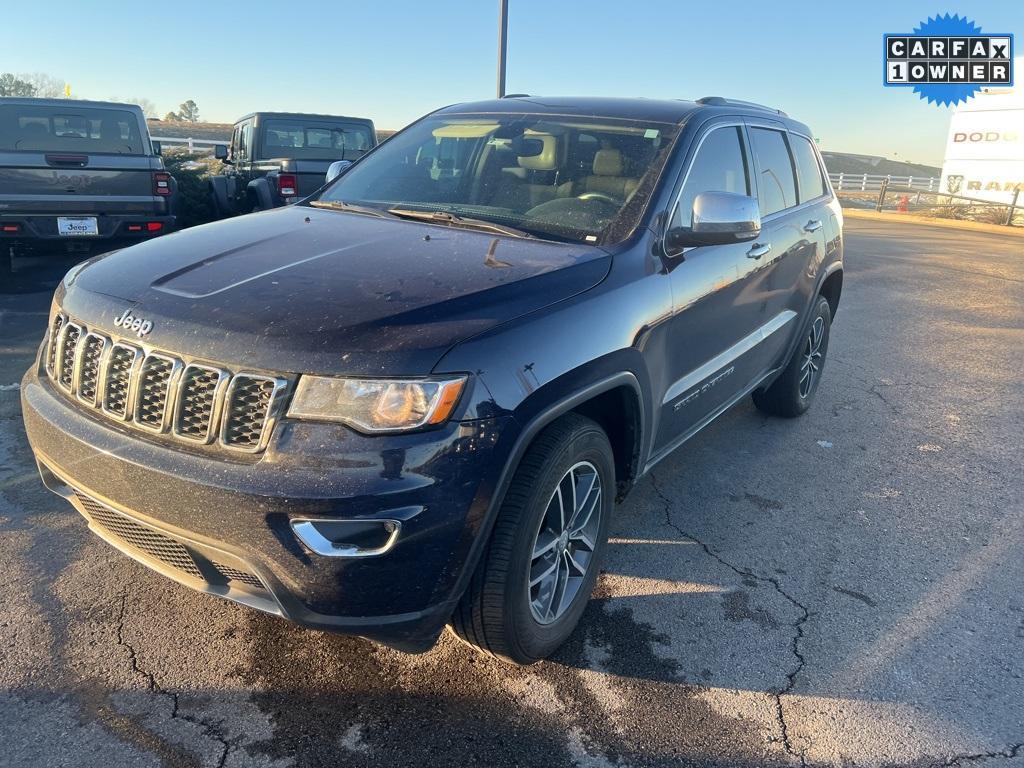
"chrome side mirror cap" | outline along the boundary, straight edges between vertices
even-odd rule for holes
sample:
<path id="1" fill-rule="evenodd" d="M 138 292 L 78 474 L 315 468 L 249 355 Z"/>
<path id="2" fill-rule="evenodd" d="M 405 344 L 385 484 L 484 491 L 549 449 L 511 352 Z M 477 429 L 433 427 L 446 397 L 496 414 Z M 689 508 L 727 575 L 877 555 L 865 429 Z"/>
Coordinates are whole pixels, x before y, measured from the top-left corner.
<path id="1" fill-rule="evenodd" d="M 329 166 L 326 174 L 325 183 L 329 183 L 333 181 L 339 176 L 343 174 L 353 163 L 348 160 L 338 160 L 331 163 Z"/>
<path id="2" fill-rule="evenodd" d="M 690 227 L 673 228 L 666 233 L 666 246 L 670 252 L 681 248 L 707 245 L 726 244 L 748 241 L 757 238 L 761 230 L 761 220 L 757 200 L 750 196 L 727 192 L 714 191 L 699 193 L 694 200 Z"/>

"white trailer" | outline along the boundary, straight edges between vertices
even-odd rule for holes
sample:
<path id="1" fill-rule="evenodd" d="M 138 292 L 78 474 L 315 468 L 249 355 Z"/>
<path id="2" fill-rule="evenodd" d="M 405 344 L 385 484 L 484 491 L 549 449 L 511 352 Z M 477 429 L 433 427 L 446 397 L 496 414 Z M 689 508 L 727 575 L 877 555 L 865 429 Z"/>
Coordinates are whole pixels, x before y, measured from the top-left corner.
<path id="1" fill-rule="evenodd" d="M 940 191 L 970 197 L 1006 203 L 1013 201 L 1015 190 L 1020 190 L 1019 202 L 1024 204 L 1024 82 L 1024 57 L 1015 59 L 1016 88 L 986 88 L 965 103 L 958 106 L 952 116 L 943 167 Z"/>

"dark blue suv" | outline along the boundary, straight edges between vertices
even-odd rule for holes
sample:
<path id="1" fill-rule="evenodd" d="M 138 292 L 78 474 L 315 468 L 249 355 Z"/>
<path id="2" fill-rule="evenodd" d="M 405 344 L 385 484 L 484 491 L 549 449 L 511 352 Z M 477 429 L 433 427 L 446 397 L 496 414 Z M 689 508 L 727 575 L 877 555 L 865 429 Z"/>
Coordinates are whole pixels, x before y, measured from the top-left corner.
<path id="1" fill-rule="evenodd" d="M 519 97 L 448 107 L 419 120 L 351 165 L 320 191 L 295 205 L 191 229 L 89 261 L 69 273 L 55 294 L 48 333 L 22 387 L 26 427 L 44 482 L 85 516 L 94 532 L 132 557 L 184 584 L 314 627 L 362 635 L 410 652 L 429 649 L 446 625 L 476 647 L 523 664 L 547 656 L 573 631 L 596 581 L 614 503 L 654 465 L 745 395 L 772 415 L 795 416 L 808 409 L 820 381 L 843 280 L 841 214 L 809 130 L 777 110 L 717 97 L 688 101 Z"/>

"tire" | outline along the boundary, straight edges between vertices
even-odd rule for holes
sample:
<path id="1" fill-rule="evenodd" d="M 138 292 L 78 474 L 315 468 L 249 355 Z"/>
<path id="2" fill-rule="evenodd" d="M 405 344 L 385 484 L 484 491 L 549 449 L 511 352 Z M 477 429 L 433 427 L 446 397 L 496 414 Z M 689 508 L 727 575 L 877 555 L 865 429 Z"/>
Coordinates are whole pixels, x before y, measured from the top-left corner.
<path id="1" fill-rule="evenodd" d="M 468 587 L 452 617 L 451 627 L 457 636 L 483 652 L 515 664 L 532 664 L 550 655 L 568 638 L 581 618 L 599 573 L 615 494 L 614 457 L 607 436 L 596 422 L 576 414 L 565 415 L 543 430 L 525 452 L 505 495 L 490 539 Z M 559 488 L 567 498 L 573 485 L 565 480 L 570 476 L 594 512 L 586 517 L 586 503 L 579 501 L 584 513 L 564 528 L 567 532 L 556 537 L 549 523 L 557 519 Z M 597 496 L 586 486 L 593 473 Z M 569 532 L 585 520 L 577 535 L 569 538 Z M 537 577 L 553 569 L 554 583 L 550 574 L 543 581 Z M 536 552 L 546 547 L 548 551 L 535 558 Z M 531 585 L 531 572 L 538 584 Z"/>
<path id="2" fill-rule="evenodd" d="M 795 417 L 801 415 L 810 407 L 824 371 L 830 334 L 831 312 L 827 299 L 819 296 L 798 345 L 785 369 L 773 383 L 765 389 L 755 391 L 752 396 L 756 407 L 767 414 L 785 417 Z"/>
<path id="3" fill-rule="evenodd" d="M 13 275 L 13 248 L 0 246 L 0 277 L 6 278 L 10 279 Z"/>

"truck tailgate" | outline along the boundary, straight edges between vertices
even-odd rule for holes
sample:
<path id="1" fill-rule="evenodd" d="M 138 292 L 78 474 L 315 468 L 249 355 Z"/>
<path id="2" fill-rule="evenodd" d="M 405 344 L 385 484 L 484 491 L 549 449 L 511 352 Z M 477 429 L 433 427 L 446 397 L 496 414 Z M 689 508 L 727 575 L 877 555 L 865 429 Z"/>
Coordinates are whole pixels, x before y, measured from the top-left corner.
<path id="1" fill-rule="evenodd" d="M 153 193 L 153 172 L 160 169 L 159 160 L 150 156 L 107 154 L 82 154 L 71 152 L 0 151 L 0 213 L 50 214 L 57 213 L 78 213 L 157 214 L 164 211 L 165 200 Z"/>
<path id="2" fill-rule="evenodd" d="M 324 185 L 327 171 L 333 160 L 279 158 L 268 162 L 275 165 L 282 173 L 295 175 L 298 188 L 298 197 L 308 196 Z"/>

